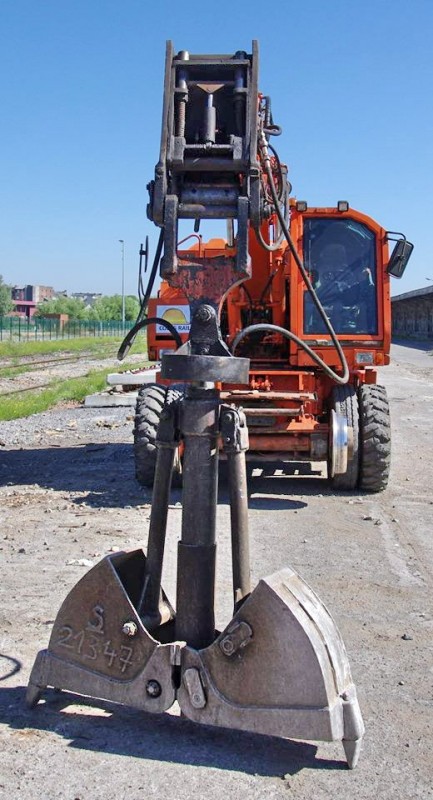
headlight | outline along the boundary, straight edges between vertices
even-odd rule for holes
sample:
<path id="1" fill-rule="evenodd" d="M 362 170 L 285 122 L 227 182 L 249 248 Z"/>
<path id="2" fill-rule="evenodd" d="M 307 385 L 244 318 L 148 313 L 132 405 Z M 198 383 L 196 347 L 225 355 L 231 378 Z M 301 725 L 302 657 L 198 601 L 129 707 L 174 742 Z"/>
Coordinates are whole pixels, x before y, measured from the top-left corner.
<path id="1" fill-rule="evenodd" d="M 368 352 L 360 352 L 355 352 L 355 363 L 358 365 L 373 365 L 375 362 L 374 357 L 374 353 L 370 351 Z"/>

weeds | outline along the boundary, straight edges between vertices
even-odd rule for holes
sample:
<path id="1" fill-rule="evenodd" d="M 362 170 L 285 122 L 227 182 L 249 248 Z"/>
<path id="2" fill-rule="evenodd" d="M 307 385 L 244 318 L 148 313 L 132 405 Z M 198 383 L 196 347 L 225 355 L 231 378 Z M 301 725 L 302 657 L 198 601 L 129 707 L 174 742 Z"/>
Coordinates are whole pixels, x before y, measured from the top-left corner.
<path id="1" fill-rule="evenodd" d="M 103 390 L 106 386 L 106 376 L 114 370 L 112 365 L 102 370 L 91 369 L 85 376 L 74 378 L 52 380 L 46 388 L 24 390 L 11 396 L 0 396 L 0 420 L 4 421 L 24 417 L 43 412 L 61 402 L 82 402 L 86 395 Z M 36 369 L 31 360 L 23 363 L 20 359 L 41 355 L 70 354 L 77 356 L 77 360 L 81 357 L 90 357 L 96 360 L 115 358 L 121 341 L 120 337 L 91 338 L 29 342 L 0 342 L 0 357 L 8 361 L 0 369 L 0 377 L 12 377 Z M 134 344 L 135 353 L 147 353 L 146 337 L 139 337 Z M 122 362 L 121 371 L 136 368 L 136 364 L 127 364 Z"/>
<path id="2" fill-rule="evenodd" d="M 106 386 L 106 379 L 108 374 L 113 371 L 112 367 L 102 370 L 92 370 L 85 376 L 63 380 L 57 379 L 44 389 L 36 390 L 23 390 L 20 394 L 9 397 L 1 397 L 0 412 L 0 422 L 29 416 L 33 414 L 40 413 L 62 402 L 82 402 L 86 395 L 103 390 Z M 137 364 L 123 364 L 122 370 L 133 369 Z"/>

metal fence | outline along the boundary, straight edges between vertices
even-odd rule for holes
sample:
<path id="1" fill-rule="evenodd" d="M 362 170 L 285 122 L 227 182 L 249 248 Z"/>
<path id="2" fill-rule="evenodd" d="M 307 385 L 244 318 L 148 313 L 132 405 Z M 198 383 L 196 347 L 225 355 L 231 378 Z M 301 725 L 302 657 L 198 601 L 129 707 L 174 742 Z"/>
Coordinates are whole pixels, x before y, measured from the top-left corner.
<path id="1" fill-rule="evenodd" d="M 59 319 L 36 317 L 30 318 L 8 317 L 0 317 L 0 341 L 10 340 L 15 341 L 34 341 L 91 337 L 121 337 L 132 327 L 133 323 L 127 321 L 124 326 L 121 321 L 111 321 L 107 322 L 78 320 L 69 320 L 63 323 Z"/>

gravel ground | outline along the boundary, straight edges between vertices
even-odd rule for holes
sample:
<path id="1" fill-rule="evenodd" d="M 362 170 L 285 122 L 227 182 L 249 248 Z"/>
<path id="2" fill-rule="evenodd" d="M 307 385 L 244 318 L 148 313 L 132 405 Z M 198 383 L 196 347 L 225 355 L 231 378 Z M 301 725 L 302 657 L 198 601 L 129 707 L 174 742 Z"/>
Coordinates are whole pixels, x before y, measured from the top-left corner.
<path id="1" fill-rule="evenodd" d="M 131 441 L 133 420 L 133 408 L 111 408 L 107 409 L 93 408 L 85 408 L 81 405 L 74 403 L 68 403 L 49 411 L 21 419 L 0 422 L 0 435 L 3 446 L 10 448 L 22 448 L 50 446 L 56 446 L 56 440 L 63 442 L 67 436 L 68 445 L 88 443 L 91 439 L 106 446 L 108 438 L 110 443 Z"/>
<path id="2" fill-rule="evenodd" d="M 351 773 L 346 769 L 341 744 L 304 743 L 196 726 L 179 718 L 178 711 L 158 716 L 50 692 L 32 712 L 24 707 L 25 688 L 36 653 L 47 644 L 54 617 L 66 595 L 84 573 L 103 556 L 118 549 L 132 550 L 146 544 L 151 495 L 136 484 L 133 475 L 131 408 L 100 409 L 65 406 L 24 420 L 0 423 L 0 558 L 2 565 L 0 601 L 0 791 L 5 797 L 109 800 L 113 798 L 185 800 L 223 794 L 226 798 L 320 800 L 335 797 L 406 800 L 433 797 L 431 742 L 433 722 L 433 541 L 431 536 L 433 467 L 432 457 L 433 370 L 431 357 L 418 348 L 394 347 L 393 363 L 381 374 L 391 400 L 394 457 L 389 488 L 382 495 L 336 494 L 314 473 L 296 478 L 266 476 L 249 480 L 249 498 L 253 580 L 291 564 L 318 593 L 331 610 L 346 643 L 367 731 L 358 767 Z M 227 487 L 220 485 L 218 519 L 217 624 L 221 627 L 230 619 L 231 577 Z M 175 490 L 171 499 L 163 583 L 169 597 L 174 598 L 176 541 L 180 532 L 180 492 Z"/>

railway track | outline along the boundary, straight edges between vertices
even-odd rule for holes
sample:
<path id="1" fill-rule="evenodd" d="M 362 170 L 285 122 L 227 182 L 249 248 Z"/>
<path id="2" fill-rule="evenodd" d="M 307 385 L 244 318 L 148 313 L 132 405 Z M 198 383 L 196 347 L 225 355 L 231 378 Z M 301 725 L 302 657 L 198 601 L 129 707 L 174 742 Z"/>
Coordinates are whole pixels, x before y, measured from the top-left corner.
<path id="1" fill-rule="evenodd" d="M 3 371 L 7 371 L 25 368 L 30 370 L 34 367 L 38 367 L 48 365 L 48 366 L 52 365 L 78 361 L 83 359 L 88 360 L 92 360 L 92 354 L 85 353 L 78 354 L 56 358 L 34 360 L 30 357 L 27 357 L 17 362 L 11 363 L 12 359 L 0 361 L 0 377 Z M 94 360 L 100 360 L 105 357 L 109 357 L 109 354 L 100 354 L 100 353 L 94 356 Z"/>
<path id="2" fill-rule="evenodd" d="M 0 391 L 0 398 L 10 396 L 16 394 L 21 394 L 25 391 L 34 391 L 40 389 L 47 388 L 52 385 L 52 381 L 46 383 L 40 384 L 36 384 L 30 387 L 22 388 L 22 387 L 8 391 Z"/>
<path id="3" fill-rule="evenodd" d="M 111 348 L 110 352 L 99 352 L 86 351 L 77 353 L 41 358 L 39 353 L 35 358 L 21 358 L 17 360 L 3 358 L 0 362 L 0 400 L 23 394 L 32 393 L 52 387 L 58 381 L 74 378 L 85 377 L 90 371 L 107 369 L 118 370 L 118 363 L 116 357 Z M 146 359 L 143 354 L 137 354 L 129 359 L 128 365 L 129 369 L 136 361 L 136 367 L 141 366 Z"/>
<path id="4" fill-rule="evenodd" d="M 58 379 L 78 377 L 88 373 L 93 368 L 98 368 L 106 364 L 106 357 L 100 353 L 91 353 L 87 352 L 49 358 L 21 359 L 13 364 L 6 365 L 4 361 L 0 366 L 0 399 L 27 392 L 33 392 L 48 388 Z"/>

